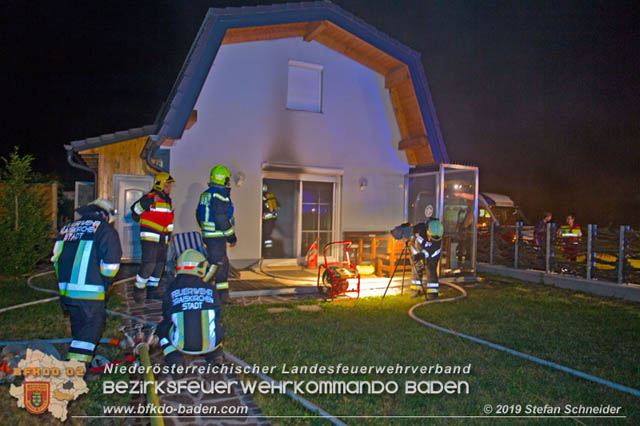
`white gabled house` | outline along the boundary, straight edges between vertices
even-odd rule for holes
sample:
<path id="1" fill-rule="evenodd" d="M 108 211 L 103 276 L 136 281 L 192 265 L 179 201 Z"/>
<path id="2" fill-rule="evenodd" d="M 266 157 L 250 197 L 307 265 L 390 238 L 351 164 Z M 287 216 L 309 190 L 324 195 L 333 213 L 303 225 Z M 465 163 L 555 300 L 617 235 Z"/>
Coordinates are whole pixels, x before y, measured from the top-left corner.
<path id="1" fill-rule="evenodd" d="M 125 248 L 125 257 L 136 257 L 134 228 L 126 214 L 130 203 L 146 188 L 154 169 L 168 169 L 177 182 L 171 195 L 176 209 L 175 232 L 198 230 L 194 213 L 200 193 L 205 189 L 212 166 L 224 163 L 233 173 L 232 193 L 239 244 L 229 252 L 231 260 L 250 262 L 261 257 L 261 211 L 263 182 L 275 193 L 281 206 L 275 236 L 277 257 L 293 259 L 303 257 L 311 240 L 323 242 L 341 239 L 345 231 L 386 231 L 405 220 L 405 178 L 411 166 L 449 162 L 437 121 L 419 54 L 389 37 L 328 1 L 209 10 L 169 96 L 154 125 L 72 142 L 67 147 L 70 163 L 77 152 L 88 167 L 97 170 L 97 195 L 114 199 L 119 207 L 118 225 Z"/>

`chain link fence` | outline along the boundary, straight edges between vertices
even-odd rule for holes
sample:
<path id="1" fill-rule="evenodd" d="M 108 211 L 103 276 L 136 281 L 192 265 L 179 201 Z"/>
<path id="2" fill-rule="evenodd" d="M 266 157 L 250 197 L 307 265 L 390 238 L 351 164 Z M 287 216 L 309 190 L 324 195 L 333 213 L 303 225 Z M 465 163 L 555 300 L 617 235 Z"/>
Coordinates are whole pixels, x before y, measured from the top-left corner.
<path id="1" fill-rule="evenodd" d="M 513 226 L 493 224 L 478 229 L 477 250 L 479 262 L 505 266 L 520 269 L 530 269 L 571 275 L 584 278 L 611 282 L 640 284 L 640 232 L 631 229 L 627 226 L 600 228 L 596 225 L 590 225 L 573 234 L 563 234 L 555 224 L 549 222 L 545 229 L 536 229 L 532 226 L 523 226 L 521 222 Z"/>

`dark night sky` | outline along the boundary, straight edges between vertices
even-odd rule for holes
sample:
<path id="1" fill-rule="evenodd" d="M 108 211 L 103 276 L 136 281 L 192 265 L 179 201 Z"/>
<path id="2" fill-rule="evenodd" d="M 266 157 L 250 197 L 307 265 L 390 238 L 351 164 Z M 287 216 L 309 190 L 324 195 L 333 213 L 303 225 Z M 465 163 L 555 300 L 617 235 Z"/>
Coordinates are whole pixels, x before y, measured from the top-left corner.
<path id="1" fill-rule="evenodd" d="M 543 210 L 552 209 L 557 219 L 574 210 L 580 224 L 613 222 L 640 225 L 640 25 L 639 2 L 603 1 L 415 1 L 335 0 L 338 5 L 421 53 L 445 141 L 451 161 L 481 166 L 481 191 L 509 193 L 532 220 Z M 37 157 L 37 170 L 55 173 L 70 183 L 76 175 L 66 164 L 64 142 L 152 123 L 178 72 L 208 7 L 269 4 L 277 1 L 233 1 L 35 2 L 19 0 L 2 5 L 3 107 L 1 156 L 5 156 L 14 144 Z"/>

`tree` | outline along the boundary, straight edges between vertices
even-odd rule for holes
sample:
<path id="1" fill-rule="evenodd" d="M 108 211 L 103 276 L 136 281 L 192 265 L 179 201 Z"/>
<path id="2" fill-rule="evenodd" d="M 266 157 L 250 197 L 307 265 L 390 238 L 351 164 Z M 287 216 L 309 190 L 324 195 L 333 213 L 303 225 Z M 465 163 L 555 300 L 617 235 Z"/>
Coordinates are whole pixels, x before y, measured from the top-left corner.
<path id="1" fill-rule="evenodd" d="M 0 274 L 17 274 L 30 271 L 37 263 L 45 257 L 50 247 L 50 224 L 43 205 L 34 192 L 28 190 L 34 174 L 30 165 L 35 158 L 31 155 L 20 156 L 17 145 L 7 159 L 2 156 L 3 167 L 0 171 L 0 182 L 2 186 L 0 190 L 0 237 L 3 241 L 0 245 Z"/>

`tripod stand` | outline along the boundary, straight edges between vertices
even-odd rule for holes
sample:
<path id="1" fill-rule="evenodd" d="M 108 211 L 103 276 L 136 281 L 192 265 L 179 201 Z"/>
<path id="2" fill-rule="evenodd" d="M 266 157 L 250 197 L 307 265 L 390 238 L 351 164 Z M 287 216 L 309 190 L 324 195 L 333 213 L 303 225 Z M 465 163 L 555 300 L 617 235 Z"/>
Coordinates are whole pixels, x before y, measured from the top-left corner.
<path id="1" fill-rule="evenodd" d="M 405 240 L 405 244 L 401 252 L 400 256 L 397 260 L 382 298 L 383 301 L 385 297 L 401 260 L 403 261 L 402 278 L 401 295 L 403 295 L 404 287 L 404 282 L 406 266 L 406 258 L 409 254 L 409 244 L 410 240 Z"/>

